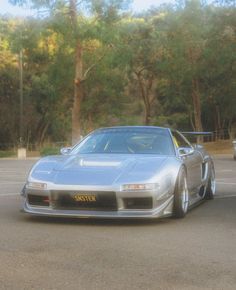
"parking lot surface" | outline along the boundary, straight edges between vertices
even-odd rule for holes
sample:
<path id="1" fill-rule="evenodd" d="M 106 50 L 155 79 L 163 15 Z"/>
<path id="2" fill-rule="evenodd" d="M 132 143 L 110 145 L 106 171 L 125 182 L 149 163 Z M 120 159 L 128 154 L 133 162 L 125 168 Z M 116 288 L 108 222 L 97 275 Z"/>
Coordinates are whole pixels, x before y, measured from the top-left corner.
<path id="1" fill-rule="evenodd" d="M 236 161 L 229 155 L 215 156 L 215 161 L 217 184 L 217 191 L 215 199 L 211 201 L 207 201 L 190 211 L 185 218 L 176 220 L 171 218 L 151 221 L 133 221 L 48 218 L 32 217 L 20 212 L 21 204 L 19 193 L 23 185 L 29 170 L 36 160 L 26 160 L 0 159 L 0 289 L 100 289 L 217 289 L 236 289 Z"/>

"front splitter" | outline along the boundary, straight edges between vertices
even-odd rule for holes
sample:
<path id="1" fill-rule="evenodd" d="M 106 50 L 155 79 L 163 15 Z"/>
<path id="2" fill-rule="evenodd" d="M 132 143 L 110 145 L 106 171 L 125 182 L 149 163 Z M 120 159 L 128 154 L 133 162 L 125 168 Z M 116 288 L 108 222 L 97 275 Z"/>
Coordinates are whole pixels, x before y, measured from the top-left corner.
<path id="1" fill-rule="evenodd" d="M 173 211 L 173 196 L 168 199 L 158 207 L 154 209 L 150 210 L 129 210 L 107 211 L 97 211 L 75 210 L 60 210 L 51 208 L 39 207 L 34 207 L 30 206 L 25 200 L 23 207 L 24 212 L 32 215 L 43 216 L 61 217 L 78 218 L 93 218 L 116 219 L 139 219 L 137 218 L 144 219 L 161 218 L 171 216 Z"/>

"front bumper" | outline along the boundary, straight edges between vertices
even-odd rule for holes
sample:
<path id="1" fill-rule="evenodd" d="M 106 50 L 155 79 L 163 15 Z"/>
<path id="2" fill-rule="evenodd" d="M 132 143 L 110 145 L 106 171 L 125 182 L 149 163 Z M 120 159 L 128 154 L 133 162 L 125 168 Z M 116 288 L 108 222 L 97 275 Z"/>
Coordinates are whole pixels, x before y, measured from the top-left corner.
<path id="1" fill-rule="evenodd" d="M 53 195 L 50 191 L 46 191 L 40 192 L 36 190 L 34 191 L 25 190 L 22 194 L 23 198 L 23 211 L 29 214 L 41 216 L 67 217 L 80 218 L 107 218 L 111 219 L 114 218 L 123 219 L 121 218 L 130 219 L 139 218 L 143 219 L 148 218 L 157 218 L 171 216 L 173 211 L 173 195 L 167 194 L 160 197 L 155 192 L 135 193 L 134 192 L 128 193 L 116 192 L 117 206 L 117 210 L 111 210 L 81 209 L 76 209 L 70 208 L 66 209 L 57 207 L 51 198 Z M 152 208 L 144 209 L 130 209 L 124 208 L 124 200 L 128 198 L 145 198 L 147 197 L 152 198 L 153 202 Z M 37 196 L 45 196 L 45 198 L 49 197 L 50 202 L 49 202 L 48 206 L 37 205 L 33 205 L 29 203 L 28 195 L 32 195 Z"/>

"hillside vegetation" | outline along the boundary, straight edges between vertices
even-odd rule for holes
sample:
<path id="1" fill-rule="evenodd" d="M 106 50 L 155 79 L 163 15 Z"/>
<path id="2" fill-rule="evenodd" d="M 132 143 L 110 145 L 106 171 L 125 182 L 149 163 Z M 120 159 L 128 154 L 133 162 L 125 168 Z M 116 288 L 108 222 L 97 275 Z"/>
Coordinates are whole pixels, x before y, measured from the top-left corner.
<path id="1" fill-rule="evenodd" d="M 0 150 L 15 146 L 19 143 L 41 145 L 46 142 L 71 141 L 75 142 L 79 137 L 100 126 L 127 125 L 148 125 L 169 126 L 182 130 L 213 131 L 219 140 L 224 137 L 234 137 L 236 124 L 236 12 L 235 1 L 220 1 L 209 4 L 196 0 L 183 1 L 157 7 L 136 15 L 129 10 L 126 1 L 86 1 L 87 5 L 80 1 L 49 1 L 33 0 L 28 2 L 38 9 L 37 17 L 24 19 L 5 16 L 0 16 Z M 17 6 L 25 1 L 12 0 Z M 20 91 L 20 71 L 22 76 L 22 90 Z M 20 92 L 23 97 L 20 102 Z"/>

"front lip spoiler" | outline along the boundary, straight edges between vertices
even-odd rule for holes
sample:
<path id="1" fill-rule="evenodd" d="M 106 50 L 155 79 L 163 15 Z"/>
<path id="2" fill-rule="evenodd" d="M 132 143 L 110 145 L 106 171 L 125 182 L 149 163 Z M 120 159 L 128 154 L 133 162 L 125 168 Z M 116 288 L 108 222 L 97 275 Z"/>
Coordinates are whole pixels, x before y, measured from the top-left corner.
<path id="1" fill-rule="evenodd" d="M 93 218 L 116 219 L 138 219 L 136 218 L 145 219 L 150 219 L 154 218 L 167 217 L 172 215 L 173 197 L 173 195 L 169 198 L 157 208 L 150 210 L 128 210 L 108 211 L 106 212 L 102 211 L 70 210 L 61 210 L 49 208 L 39 207 L 32 207 L 25 201 L 24 203 L 23 212 L 33 215 L 40 216 L 64 217 L 73 218 Z"/>

